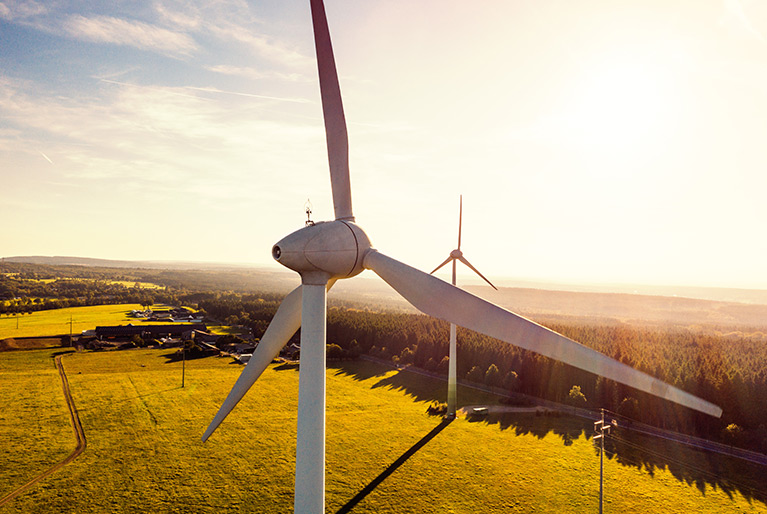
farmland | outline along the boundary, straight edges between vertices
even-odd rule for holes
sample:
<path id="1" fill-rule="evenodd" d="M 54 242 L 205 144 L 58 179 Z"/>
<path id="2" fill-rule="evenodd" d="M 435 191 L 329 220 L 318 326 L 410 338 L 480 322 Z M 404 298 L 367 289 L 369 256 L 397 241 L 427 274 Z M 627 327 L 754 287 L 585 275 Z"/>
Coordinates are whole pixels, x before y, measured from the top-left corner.
<path id="1" fill-rule="evenodd" d="M 170 360 L 168 350 L 132 350 L 121 352 L 74 353 L 62 359 L 89 445 L 76 461 L 6 505 L 3 512 L 236 512 L 285 512 L 291 509 L 298 374 L 294 365 L 271 365 L 251 392 L 207 444 L 199 438 L 242 368 L 221 357 L 186 362 L 186 388 L 180 388 L 181 363 Z M 591 424 L 579 420 L 519 414 L 473 423 L 461 418 L 447 425 L 425 413 L 427 403 L 444 395 L 444 382 L 366 362 L 347 362 L 328 369 L 327 430 L 327 512 L 580 512 L 597 508 L 599 458 L 590 440 Z M 767 512 L 763 470 L 668 443 L 660 449 L 648 441 L 632 440 L 640 449 L 620 450 L 617 458 L 605 459 L 606 512 Z M 12 443 L 0 451 L 0 484 L 10 489 L 69 453 L 74 446 L 60 384 L 51 360 L 55 350 L 0 353 L 0 394 L 10 400 L 0 416 L 0 429 Z M 488 403 L 494 400 L 480 393 L 459 389 L 462 403 Z"/>
<path id="2" fill-rule="evenodd" d="M 99 325 L 124 324 L 136 321 L 129 316 L 131 310 L 142 308 L 137 304 L 120 304 L 118 305 L 105 305 L 67 308 L 44 311 L 39 311 L 28 314 L 15 316 L 0 316 L 0 339 L 22 337 L 43 337 L 55 335 L 70 334 L 70 319 L 72 323 L 72 333 L 78 335 L 84 330 L 92 329 Z"/>

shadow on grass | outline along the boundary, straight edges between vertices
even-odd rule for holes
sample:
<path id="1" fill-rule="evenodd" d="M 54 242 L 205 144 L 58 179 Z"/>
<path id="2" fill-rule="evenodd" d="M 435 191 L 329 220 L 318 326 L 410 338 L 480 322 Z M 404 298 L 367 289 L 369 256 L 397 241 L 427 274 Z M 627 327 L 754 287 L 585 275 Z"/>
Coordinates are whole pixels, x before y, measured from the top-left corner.
<path id="1" fill-rule="evenodd" d="M 425 436 L 404 453 L 366 486 L 356 495 L 337 511 L 337 514 L 349 513 L 354 507 L 375 489 L 409 459 L 433 439 L 454 420 L 450 419 L 443 419 L 440 423 Z"/>
<path id="2" fill-rule="evenodd" d="M 187 351 L 185 356 L 180 352 L 175 352 L 164 354 L 160 357 L 166 359 L 165 364 L 168 364 L 180 362 L 184 360 L 190 361 L 193 360 L 197 360 L 210 357 L 218 357 L 218 354 L 199 351 Z"/>
<path id="3" fill-rule="evenodd" d="M 737 492 L 750 503 L 758 502 L 767 506 L 767 484 L 764 479 L 767 467 L 740 459 L 703 450 L 687 447 L 675 442 L 632 432 L 625 428 L 619 428 L 605 439 L 605 457 L 627 467 L 632 467 L 645 472 L 652 476 L 659 470 L 666 470 L 681 482 L 695 486 L 704 496 L 709 488 L 722 491 L 732 500 Z M 598 455 L 599 451 L 596 447 L 594 454 Z"/>
<path id="4" fill-rule="evenodd" d="M 678 481 L 697 488 L 704 496 L 709 489 L 722 491 L 732 499 L 737 492 L 751 503 L 756 502 L 767 506 L 767 484 L 764 480 L 767 467 L 732 457 L 701 450 L 670 441 L 637 433 L 624 428 L 620 428 L 606 439 L 605 456 L 623 466 L 635 468 L 652 476 L 659 470 L 668 470 Z M 380 376 L 385 377 L 373 384 L 371 388 L 386 387 L 403 392 L 418 401 L 429 403 L 434 401 L 445 402 L 447 382 L 418 374 L 416 370 L 400 370 L 392 375 L 393 367 L 371 361 L 338 362 L 334 367 L 337 375 L 345 375 L 361 381 Z M 590 440 L 593 430 L 593 422 L 553 411 L 547 414 L 537 415 L 530 413 L 492 413 L 477 422 L 497 426 L 501 431 L 512 430 L 516 436 L 531 435 L 540 439 L 552 434 L 560 438 L 564 446 L 570 446 L 581 437 Z M 459 399 L 471 394 L 468 390 L 461 390 L 459 385 Z"/>
<path id="5" fill-rule="evenodd" d="M 547 411 L 541 414 L 497 413 L 490 413 L 484 421 L 490 425 L 497 425 L 502 430 L 513 430 L 516 436 L 531 435 L 541 439 L 550 433 L 552 433 L 560 438 L 565 446 L 570 446 L 582 435 L 588 439 L 593 423 L 578 418 L 562 415 L 555 411 Z"/>
<path id="6" fill-rule="evenodd" d="M 384 366 L 380 366 L 366 361 L 358 360 L 353 361 L 332 361 L 328 362 L 327 367 L 335 370 L 336 376 L 346 376 L 358 381 L 364 381 L 376 377 L 383 377 L 392 370 Z"/>
<path id="7" fill-rule="evenodd" d="M 416 373 L 400 370 L 392 374 L 393 368 L 374 362 L 363 360 L 355 361 L 338 361 L 329 363 L 328 367 L 336 370 L 336 375 L 347 376 L 359 381 L 364 381 L 372 378 L 381 377 L 381 379 L 371 386 L 372 389 L 381 388 L 388 388 L 395 391 L 401 391 L 419 402 L 429 402 L 437 400 L 442 402 L 446 401 L 446 384 L 432 378 L 421 376 Z"/>
<path id="8" fill-rule="evenodd" d="M 77 351 L 73 348 L 69 348 L 67 349 L 54 352 L 51 354 L 51 358 L 54 359 L 58 356 L 65 355 L 72 353 L 74 353 Z"/>

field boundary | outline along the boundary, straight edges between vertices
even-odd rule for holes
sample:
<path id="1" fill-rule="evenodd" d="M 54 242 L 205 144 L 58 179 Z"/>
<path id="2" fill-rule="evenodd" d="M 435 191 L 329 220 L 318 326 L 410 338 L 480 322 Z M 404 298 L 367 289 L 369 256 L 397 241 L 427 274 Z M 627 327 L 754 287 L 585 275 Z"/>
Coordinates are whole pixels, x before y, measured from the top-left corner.
<path id="1" fill-rule="evenodd" d="M 62 387 L 69 411 L 70 415 L 70 421 L 72 425 L 76 441 L 76 446 L 74 451 L 70 455 L 41 474 L 16 489 L 4 497 L 0 498 L 0 507 L 6 504 L 35 484 L 41 481 L 71 462 L 79 456 L 86 448 L 87 442 L 77 409 L 72 398 L 68 380 L 61 360 L 63 356 L 59 355 L 55 357 L 55 364 L 62 382 Z"/>

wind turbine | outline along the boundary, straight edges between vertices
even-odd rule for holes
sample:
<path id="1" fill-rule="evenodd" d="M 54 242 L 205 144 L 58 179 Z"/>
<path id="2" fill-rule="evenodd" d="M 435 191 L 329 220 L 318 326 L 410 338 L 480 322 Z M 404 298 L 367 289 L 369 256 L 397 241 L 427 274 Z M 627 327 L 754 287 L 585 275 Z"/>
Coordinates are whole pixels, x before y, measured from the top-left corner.
<path id="1" fill-rule="evenodd" d="M 301 327 L 301 358 L 299 374 L 294 510 L 298 513 L 324 513 L 326 292 L 336 280 L 355 276 L 365 269 L 371 269 L 415 307 L 424 313 L 558 360 L 705 413 L 719 417 L 722 411 L 719 407 L 612 359 L 533 322 L 492 304 L 439 279 L 400 262 L 373 249 L 368 236 L 354 221 L 348 165 L 348 139 L 338 80 L 324 7 L 322 0 L 310 0 L 328 152 L 335 220 L 307 225 L 279 241 L 272 249 L 274 259 L 300 274 L 302 284 L 286 296 L 274 316 L 258 347 L 203 436 L 204 442 L 227 416 L 294 333 Z"/>
<path id="2" fill-rule="evenodd" d="M 447 410 L 446 417 L 454 418 L 456 414 L 457 392 L 457 369 L 456 344 L 457 340 L 456 331 L 456 325 L 451 322 L 450 327 L 448 374 L 448 383 Z M 451 252 L 448 258 L 430 273 L 433 274 L 448 263 L 452 261 L 452 285 L 456 286 L 456 261 L 460 261 L 466 265 L 484 280 L 492 287 L 497 290 L 497 288 L 472 265 L 469 262 L 463 255 L 461 249 L 462 219 L 462 194 L 459 197 L 459 213 L 458 244 L 456 249 Z"/>

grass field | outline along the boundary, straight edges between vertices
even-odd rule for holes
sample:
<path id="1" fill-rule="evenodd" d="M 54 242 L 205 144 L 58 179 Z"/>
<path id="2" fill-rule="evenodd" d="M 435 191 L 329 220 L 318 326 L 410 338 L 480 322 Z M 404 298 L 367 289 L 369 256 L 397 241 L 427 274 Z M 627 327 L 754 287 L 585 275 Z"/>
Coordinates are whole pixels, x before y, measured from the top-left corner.
<path id="1" fill-rule="evenodd" d="M 18 330 L 16 316 L 0 316 L 0 339 L 22 337 L 39 337 L 55 335 L 68 335 L 70 331 L 70 318 L 72 322 L 72 333 L 78 335 L 84 330 L 94 329 L 96 326 L 135 323 L 141 321 L 129 316 L 131 310 L 143 308 L 138 304 L 120 304 L 116 305 L 106 305 L 77 307 L 40 311 L 18 316 Z"/>
<path id="2" fill-rule="evenodd" d="M 74 448 L 75 443 L 60 379 L 54 364 L 51 351 L 32 351 L 28 352 L 0 352 L 0 396 L 2 403 L 0 410 L 0 483 L 0 498 L 9 492 L 7 488 L 13 484 L 22 484 L 33 478 L 41 471 L 64 459 Z"/>
<path id="3" fill-rule="evenodd" d="M 242 369 L 224 357 L 186 361 L 186 387 L 181 389 L 181 362 L 170 362 L 168 350 L 133 350 L 120 352 L 77 353 L 64 357 L 63 362 L 87 437 L 87 449 L 77 460 L 7 505 L 1 512 L 249 512 L 282 513 L 292 511 L 292 498 L 298 373 L 294 366 L 272 364 L 251 392 L 205 445 L 199 438 Z M 327 512 L 384 513 L 421 512 L 485 513 L 506 512 L 593 512 L 597 510 L 599 460 L 589 437 L 591 422 L 517 414 L 475 423 L 460 419 L 446 425 L 425 413 L 427 403 L 443 397 L 446 383 L 366 362 L 352 362 L 327 370 Z M 754 492 L 741 484 L 763 484 L 764 470 L 741 466 L 668 443 L 657 453 L 634 451 L 605 461 L 605 512 L 721 513 L 766 511 L 767 485 Z M 75 447 L 49 350 L 0 353 L 2 398 L 10 398 L 0 416 L 2 432 L 13 444 L 0 446 L 0 497 L 30 474 Z M 480 393 L 459 389 L 461 401 L 481 404 L 491 399 Z"/>

